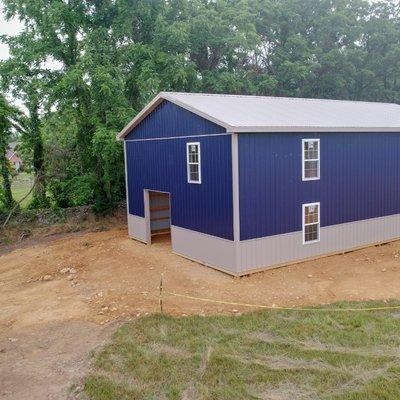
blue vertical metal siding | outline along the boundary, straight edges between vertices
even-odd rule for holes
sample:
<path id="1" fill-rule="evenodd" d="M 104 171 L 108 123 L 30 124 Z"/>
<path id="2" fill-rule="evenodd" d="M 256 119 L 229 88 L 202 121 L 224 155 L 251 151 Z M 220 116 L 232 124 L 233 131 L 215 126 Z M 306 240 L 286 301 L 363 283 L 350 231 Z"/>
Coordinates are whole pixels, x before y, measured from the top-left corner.
<path id="1" fill-rule="evenodd" d="M 171 196 L 171 221 L 173 225 L 231 240 L 233 239 L 232 173 L 231 154 L 231 135 L 226 135 L 186 139 L 181 138 L 162 140 L 140 141 L 130 141 L 126 142 L 129 197 L 129 213 L 144 217 L 144 189 L 169 192 Z M 201 164 L 202 184 L 191 184 L 187 183 L 186 143 L 194 140 L 201 143 Z"/>
<path id="2" fill-rule="evenodd" d="M 158 138 L 184 136 L 194 135 L 213 134 L 224 133 L 226 130 L 222 127 L 195 114 L 168 101 L 164 101 L 159 105 L 125 137 L 126 140 L 135 139 L 141 139 Z"/>
<path id="3" fill-rule="evenodd" d="M 239 134 L 239 169 L 240 235 L 243 240 L 298 231 L 302 229 L 302 203 L 321 202 L 321 227 L 400 213 L 400 134 L 393 133 L 324 133 L 318 134 L 296 133 Z M 302 181 L 302 138 L 320 138 L 321 179 L 316 181 Z"/>

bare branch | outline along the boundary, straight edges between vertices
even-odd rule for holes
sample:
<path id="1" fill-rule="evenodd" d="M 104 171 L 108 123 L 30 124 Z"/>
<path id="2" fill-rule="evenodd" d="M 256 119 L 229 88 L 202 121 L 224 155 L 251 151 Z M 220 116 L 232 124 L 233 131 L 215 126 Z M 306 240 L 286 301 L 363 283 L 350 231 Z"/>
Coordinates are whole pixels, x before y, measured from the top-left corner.
<path id="1" fill-rule="evenodd" d="M 31 193 L 35 187 L 41 175 L 41 171 L 38 171 L 34 182 L 32 186 L 28 192 L 23 198 L 18 201 L 10 211 L 5 221 L 2 226 L 2 229 L 4 229 L 9 221 L 12 215 L 19 206 Z"/>

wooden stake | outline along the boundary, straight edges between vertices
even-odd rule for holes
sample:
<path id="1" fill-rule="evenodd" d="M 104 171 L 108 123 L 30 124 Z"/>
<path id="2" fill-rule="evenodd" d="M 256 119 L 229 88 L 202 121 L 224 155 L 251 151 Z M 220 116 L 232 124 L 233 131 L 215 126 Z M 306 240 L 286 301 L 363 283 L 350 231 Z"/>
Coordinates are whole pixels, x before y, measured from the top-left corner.
<path id="1" fill-rule="evenodd" d="M 162 297 L 163 285 L 163 276 L 162 273 L 160 278 L 159 295 L 159 299 L 160 311 L 162 315 L 163 313 L 163 301 Z"/>

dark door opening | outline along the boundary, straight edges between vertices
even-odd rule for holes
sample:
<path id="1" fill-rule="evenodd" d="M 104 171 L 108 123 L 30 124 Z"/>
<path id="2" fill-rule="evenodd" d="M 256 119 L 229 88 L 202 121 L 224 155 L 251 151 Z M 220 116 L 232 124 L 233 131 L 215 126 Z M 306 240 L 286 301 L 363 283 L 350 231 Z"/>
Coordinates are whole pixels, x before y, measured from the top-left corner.
<path id="1" fill-rule="evenodd" d="M 159 236 L 159 235 L 170 234 L 171 223 L 170 202 L 170 197 L 169 193 L 152 191 L 149 191 L 150 224 L 151 236 L 153 242 L 153 238 Z"/>

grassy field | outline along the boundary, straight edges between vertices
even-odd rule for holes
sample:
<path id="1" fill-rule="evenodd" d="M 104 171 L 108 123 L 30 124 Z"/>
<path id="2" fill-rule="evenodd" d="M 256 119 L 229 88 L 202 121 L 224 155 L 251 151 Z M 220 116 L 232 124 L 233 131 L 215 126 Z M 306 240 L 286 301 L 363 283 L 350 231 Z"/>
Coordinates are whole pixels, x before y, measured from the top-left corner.
<path id="1" fill-rule="evenodd" d="M 13 178 L 12 185 L 12 190 L 13 196 L 16 201 L 20 201 L 29 191 L 33 184 L 33 176 L 24 172 L 22 172 Z M 21 203 L 21 207 L 27 207 L 32 197 L 32 193 Z"/>
<path id="2" fill-rule="evenodd" d="M 295 400 L 302 399 L 400 400 L 400 310 L 380 312 L 326 313 L 318 312 L 266 311 L 236 316 L 196 316 L 181 318 L 159 315 L 148 316 L 122 326 L 115 334 L 111 343 L 93 356 L 93 372 L 85 379 L 84 396 L 94 400 L 127 399 L 214 399 L 218 400 L 247 399 Z M 340 303 L 339 307 L 360 307 L 389 305 L 382 303 Z"/>

